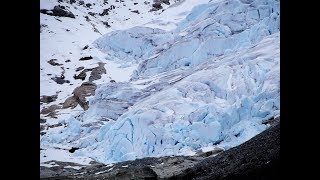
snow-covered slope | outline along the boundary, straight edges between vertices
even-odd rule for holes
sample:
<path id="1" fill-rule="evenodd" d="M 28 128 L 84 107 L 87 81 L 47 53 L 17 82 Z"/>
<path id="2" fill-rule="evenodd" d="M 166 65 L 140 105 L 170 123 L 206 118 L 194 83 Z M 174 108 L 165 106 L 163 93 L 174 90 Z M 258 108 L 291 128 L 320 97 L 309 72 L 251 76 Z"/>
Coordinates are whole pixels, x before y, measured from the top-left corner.
<path id="1" fill-rule="evenodd" d="M 112 61 L 105 61 L 105 54 L 91 44 L 103 34 L 117 30 L 125 29 L 148 23 L 149 26 L 158 26 L 164 29 L 173 29 L 177 21 L 185 16 L 195 6 L 202 3 L 206 3 L 209 0 L 203 0 L 199 1 L 191 0 L 182 1 L 176 0 L 170 1 L 170 5 L 161 2 L 162 9 L 155 11 L 151 11 L 153 2 L 152 0 L 92 0 L 41 0 L 40 5 L 40 98 L 49 99 L 40 103 L 40 118 L 47 120 L 41 124 L 42 134 L 49 132 L 54 132 L 59 131 L 64 128 L 65 120 L 71 116 L 84 110 L 79 105 L 74 108 L 63 108 L 64 102 L 69 98 L 73 96 L 73 91 L 83 83 L 89 80 L 92 68 L 98 67 L 100 62 L 105 63 L 106 74 L 102 74 L 100 79 L 92 81 L 96 84 L 100 84 L 114 80 L 117 82 L 128 81 L 133 70 L 136 69 L 136 65 L 125 67 Z M 62 149 L 72 148 L 67 145 L 61 145 L 65 148 L 60 149 L 60 145 L 42 146 L 41 157 L 41 162 L 58 159 L 57 156 L 64 157 L 63 159 L 73 162 L 83 163 L 87 164 L 87 160 L 78 161 L 67 151 Z M 83 80 L 74 78 L 75 75 L 80 75 L 81 73 L 87 76 Z M 74 18 L 65 16 L 61 11 L 62 10 L 73 14 Z M 92 56 L 92 59 L 87 61 L 80 61 L 80 58 Z M 55 8 L 61 10 L 52 15 Z M 139 14 L 131 11 L 139 10 Z"/>
<path id="2" fill-rule="evenodd" d="M 186 0 L 164 7 L 165 11 L 149 11 L 148 3 L 138 11 L 145 20 L 127 20 L 128 24 L 125 28 L 119 28 L 122 22 L 116 21 L 120 14 L 126 16 L 124 5 L 109 16 L 115 19 L 114 24 L 119 24 L 102 30 L 106 34 L 102 36 L 91 30 L 86 30 L 90 26 L 84 17 L 84 27 L 73 26 L 79 33 L 64 34 L 59 40 L 59 31 L 53 35 L 43 34 L 42 44 L 43 48 L 41 60 L 47 59 L 52 56 L 62 59 L 67 57 L 72 59 L 67 67 L 75 69 L 81 64 L 87 68 L 96 66 L 98 62 L 105 62 L 107 74 L 103 75 L 101 79 L 94 81 L 98 86 L 93 97 L 89 97 L 89 109 L 85 111 L 75 108 L 72 114 L 70 109 L 60 110 L 68 114 L 59 116 L 57 121 L 66 122 L 65 127 L 58 127 L 41 137 L 41 145 L 44 149 L 41 161 L 45 162 L 54 158 L 50 152 L 57 147 L 69 148 L 74 147 L 81 148 L 72 154 L 68 154 L 69 160 L 82 158 L 82 164 L 88 164 L 88 157 L 104 163 L 110 163 L 151 156 L 180 155 L 192 155 L 199 149 L 207 150 L 217 146 L 227 149 L 241 144 L 267 128 L 263 121 L 280 114 L 280 21 L 279 0 L 232 0 L 200 1 Z M 42 93 L 55 93 L 55 88 L 64 90 L 59 94 L 58 101 L 62 102 L 82 81 L 78 79 L 72 81 L 73 85 L 65 84 L 52 89 L 48 77 L 43 76 Z M 42 61 L 43 72 L 59 72 L 59 67 L 47 65 Z M 93 61 L 78 61 L 79 57 L 93 55 Z M 72 44 L 65 43 L 65 37 L 77 43 L 76 49 Z M 120 83 L 117 78 L 124 72 L 127 76 Z M 72 79 L 73 74 L 65 72 L 65 79 Z M 54 17 L 49 15 L 41 15 L 45 18 L 54 18 L 49 22 L 55 22 Z M 68 26 L 76 22 L 68 19 Z M 50 47 L 49 42 L 54 39 L 55 44 Z M 90 48 L 81 50 L 88 43 Z M 79 12 L 82 7 L 75 6 Z M 117 82 L 108 82 L 114 78 Z M 88 37 L 80 38 L 88 33 Z M 98 23 L 100 17 L 95 19 Z"/>
<path id="3" fill-rule="evenodd" d="M 87 69 L 93 68 L 98 66 L 98 62 L 104 62 L 107 73 L 102 75 L 102 79 L 93 81 L 98 84 L 112 80 L 119 81 L 128 81 L 132 72 L 136 67 L 133 65 L 129 67 L 125 67 L 111 61 L 105 61 L 105 55 L 91 44 L 103 34 L 117 30 L 126 29 L 139 25 L 143 25 L 147 23 L 151 26 L 157 25 L 164 29 L 174 28 L 174 23 L 185 16 L 195 6 L 202 3 L 206 3 L 209 0 L 203 0 L 199 1 L 191 0 L 180 1 L 176 0 L 170 1 L 170 5 L 162 3 L 162 9 L 157 11 L 151 11 L 153 2 L 152 0 L 134 0 L 130 1 L 118 0 L 86 0 L 82 1 L 64 0 L 40 0 L 40 10 L 53 10 L 56 5 L 73 14 L 75 18 L 54 16 L 43 13 L 40 13 L 40 96 L 50 96 L 57 95 L 57 99 L 53 102 L 45 103 L 40 105 L 40 110 L 58 104 L 62 105 L 65 100 L 72 95 L 73 90 L 89 79 L 90 71 L 86 72 L 87 77 L 83 80 L 79 79 L 74 79 L 74 75 L 78 75 L 81 71 L 77 71 L 77 69 L 83 67 Z M 65 118 L 64 114 L 72 113 L 81 110 L 81 106 L 74 109 L 58 109 L 57 115 L 53 118 L 42 114 L 40 118 L 47 118 L 52 120 L 56 124 L 59 120 Z M 80 58 L 90 56 L 94 59 L 87 61 L 79 61 Z M 56 83 L 53 79 L 62 77 L 65 83 Z M 58 65 L 54 65 L 47 63 L 51 60 Z M 138 10 L 139 14 L 132 11 Z M 87 49 L 83 48 L 89 45 Z"/>

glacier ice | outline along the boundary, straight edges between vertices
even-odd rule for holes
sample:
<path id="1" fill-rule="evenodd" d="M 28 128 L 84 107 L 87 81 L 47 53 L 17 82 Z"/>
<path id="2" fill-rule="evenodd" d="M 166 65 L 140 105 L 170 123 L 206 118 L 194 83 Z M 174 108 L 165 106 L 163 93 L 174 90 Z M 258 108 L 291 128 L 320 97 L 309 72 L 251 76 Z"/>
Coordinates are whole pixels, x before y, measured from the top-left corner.
<path id="1" fill-rule="evenodd" d="M 267 128 L 262 121 L 279 115 L 280 109 L 280 17 L 279 2 L 274 0 L 229 0 L 215 2 L 195 7 L 189 15 L 182 21 L 174 31 L 168 32 L 163 30 L 143 27 L 135 27 L 127 30 L 110 33 L 95 41 L 95 45 L 106 53 L 106 59 L 115 60 L 121 63 L 132 62 L 140 64 L 130 82 L 114 83 L 103 84 L 98 87 L 94 97 L 90 99 L 89 109 L 78 116 L 70 118 L 67 128 L 58 133 L 49 133 L 42 138 L 42 143 L 72 143 L 82 148 L 76 152 L 80 155 L 92 157 L 101 163 L 110 163 L 136 159 L 144 157 L 154 157 L 170 155 L 183 155 L 190 151 L 194 151 L 210 145 L 217 145 L 226 149 L 239 145 Z"/>
<path id="2" fill-rule="evenodd" d="M 179 23 L 177 28 L 173 31 L 167 32 L 163 30 L 144 27 L 136 27 L 123 31 L 118 31 L 104 36 L 95 41 L 96 46 L 108 54 L 107 58 L 113 60 L 118 60 L 130 62 L 134 61 L 140 64 L 133 78 L 145 77 L 172 70 L 183 67 L 195 66 L 205 61 L 210 58 L 220 56 L 238 49 L 251 46 L 258 42 L 263 38 L 280 30 L 280 15 L 279 2 L 272 0 L 257 0 L 250 2 L 233 0 L 231 1 L 220 1 L 196 6 L 190 14 L 183 20 Z"/>

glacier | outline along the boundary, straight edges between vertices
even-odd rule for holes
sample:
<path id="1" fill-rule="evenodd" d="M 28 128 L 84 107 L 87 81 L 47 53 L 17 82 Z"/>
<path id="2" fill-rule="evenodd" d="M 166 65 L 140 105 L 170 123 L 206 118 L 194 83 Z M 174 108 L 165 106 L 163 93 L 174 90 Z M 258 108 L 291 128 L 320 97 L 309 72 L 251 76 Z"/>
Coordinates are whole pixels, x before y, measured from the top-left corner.
<path id="1" fill-rule="evenodd" d="M 94 42 L 95 45 L 108 55 L 106 59 L 113 60 L 118 60 L 126 62 L 138 62 L 139 66 L 133 77 L 135 79 L 173 70 L 182 67 L 196 66 L 210 58 L 220 56 L 238 49 L 251 46 L 258 42 L 264 37 L 280 31 L 280 2 L 273 0 L 239 1 L 234 0 L 229 1 L 213 1 L 210 3 L 196 6 L 188 16 L 178 24 L 176 29 L 172 31 L 166 32 L 164 30 L 144 27 L 136 27 L 123 31 L 118 31 L 105 35 Z"/>
<path id="2" fill-rule="evenodd" d="M 112 60 L 125 66 L 139 64 L 129 82 L 108 83 L 99 85 L 94 96 L 89 101 L 89 109 L 66 121 L 67 127 L 59 132 L 48 133 L 41 140 L 41 144 L 58 143 L 67 143 L 80 148 L 74 155 L 90 157 L 105 164 L 124 161 L 139 158 L 178 155 L 185 155 L 207 146 L 217 146 L 226 149 L 236 146 L 250 139 L 267 128 L 263 121 L 278 115 L 280 110 L 280 1 L 272 0 L 219 0 L 196 6 L 187 17 L 178 24 L 176 30 L 170 31 L 147 27 L 136 27 L 107 34 L 95 41 L 94 45 L 106 54 L 106 60 Z"/>

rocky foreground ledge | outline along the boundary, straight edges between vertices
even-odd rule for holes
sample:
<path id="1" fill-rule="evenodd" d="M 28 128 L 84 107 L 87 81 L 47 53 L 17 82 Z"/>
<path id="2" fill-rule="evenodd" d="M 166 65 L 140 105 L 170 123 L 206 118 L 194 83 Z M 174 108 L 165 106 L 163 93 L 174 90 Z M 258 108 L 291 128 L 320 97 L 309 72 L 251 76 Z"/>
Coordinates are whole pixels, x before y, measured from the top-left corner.
<path id="1" fill-rule="evenodd" d="M 264 123 L 270 124 L 269 128 L 246 142 L 238 146 L 222 152 L 220 149 L 204 153 L 199 153 L 194 156 L 183 156 L 152 158 L 146 158 L 114 164 L 113 166 L 110 166 L 97 163 L 87 167 L 84 167 L 78 170 L 70 168 L 65 168 L 65 166 L 72 166 L 72 164 L 61 162 L 54 162 L 60 166 L 48 168 L 49 167 L 40 167 L 40 179 L 82 179 L 91 180 L 95 179 L 100 180 L 105 179 L 118 180 L 141 179 L 146 179 L 150 180 L 157 179 L 183 180 L 187 179 L 213 179 L 217 180 L 244 179 L 274 179 L 279 175 L 280 165 L 280 117 Z"/>

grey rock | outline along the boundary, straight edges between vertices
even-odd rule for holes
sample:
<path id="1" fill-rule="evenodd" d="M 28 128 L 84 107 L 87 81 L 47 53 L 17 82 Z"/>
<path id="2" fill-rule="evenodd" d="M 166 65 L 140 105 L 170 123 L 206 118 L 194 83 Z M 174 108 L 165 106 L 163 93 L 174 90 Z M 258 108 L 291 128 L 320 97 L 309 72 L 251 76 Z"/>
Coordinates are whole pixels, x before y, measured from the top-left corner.
<path id="1" fill-rule="evenodd" d="M 84 81 L 86 77 L 86 74 L 87 70 L 86 69 L 82 71 L 77 75 L 76 74 L 72 77 L 74 77 L 74 79 L 82 79 L 80 80 Z"/>
<path id="2" fill-rule="evenodd" d="M 169 0 L 161 0 L 161 2 L 167 5 L 171 5 L 170 4 Z"/>
<path id="3" fill-rule="evenodd" d="M 62 108 L 65 108 L 63 109 L 68 108 L 71 107 L 69 108 L 74 109 L 78 104 L 76 97 L 72 96 L 70 97 L 68 97 L 64 102 Z"/>
<path id="4" fill-rule="evenodd" d="M 58 95 L 54 95 L 50 96 L 43 95 L 40 99 L 40 102 L 46 103 L 50 103 L 55 101 L 57 99 Z"/>
<path id="5" fill-rule="evenodd" d="M 83 57 L 78 60 L 81 61 L 82 61 L 94 59 L 93 58 L 92 56 L 86 56 L 88 57 Z"/>
<path id="6" fill-rule="evenodd" d="M 56 62 L 58 60 L 56 59 L 52 59 L 48 61 L 49 64 L 53 66 L 60 66 L 64 64 L 60 64 Z"/>
<path id="7" fill-rule="evenodd" d="M 89 15 L 94 16 L 95 16 L 96 13 L 90 12 L 88 12 Z"/>
<path id="8" fill-rule="evenodd" d="M 90 46 L 86 45 L 83 49 L 84 50 L 88 48 Z M 89 18 L 87 15 L 86 18 Z"/>
<path id="9" fill-rule="evenodd" d="M 63 108 L 67 108 L 71 107 L 72 109 L 76 107 L 78 104 L 85 110 L 87 110 L 89 108 L 88 101 L 86 101 L 86 97 L 94 95 L 97 87 L 95 83 L 89 82 L 83 82 L 80 87 L 75 88 L 72 94 L 74 95 L 66 99 L 62 106 Z"/>
<path id="10" fill-rule="evenodd" d="M 156 3 L 152 4 L 153 9 L 152 7 L 151 11 L 157 11 L 163 8 L 161 4 L 162 3 Z"/>
<path id="11" fill-rule="evenodd" d="M 132 10 L 134 11 L 130 11 L 134 13 L 140 14 L 138 10 Z"/>
<path id="12" fill-rule="evenodd" d="M 77 68 L 76 67 L 76 72 L 84 69 L 84 68 L 85 67 L 81 66 Z"/>
<path id="13" fill-rule="evenodd" d="M 45 106 L 40 112 L 40 114 L 48 114 L 55 111 L 57 109 L 61 109 L 61 106 L 56 105 L 52 105 L 46 108 Z"/>
<path id="14" fill-rule="evenodd" d="M 46 123 L 46 119 L 44 119 L 40 118 L 40 124 Z"/>
<path id="15" fill-rule="evenodd" d="M 45 130 L 45 126 L 44 125 L 40 125 L 40 132 L 44 130 Z"/>
<path id="16" fill-rule="evenodd" d="M 105 63 L 103 63 L 99 62 L 98 65 L 98 67 L 93 68 L 89 78 L 90 83 L 91 82 L 95 80 L 97 80 L 101 78 L 102 74 L 106 74 L 106 69 L 104 67 Z"/>
<path id="17" fill-rule="evenodd" d="M 56 77 L 58 76 L 52 78 L 50 78 L 58 84 L 70 83 L 70 81 L 68 80 L 66 80 L 65 81 L 64 76 Z"/>
<path id="18" fill-rule="evenodd" d="M 52 16 L 64 17 L 75 18 L 74 14 L 71 12 L 65 9 L 60 6 L 54 6 L 54 9 L 50 10 L 42 9 L 40 11 L 41 13 L 46 14 Z"/>

